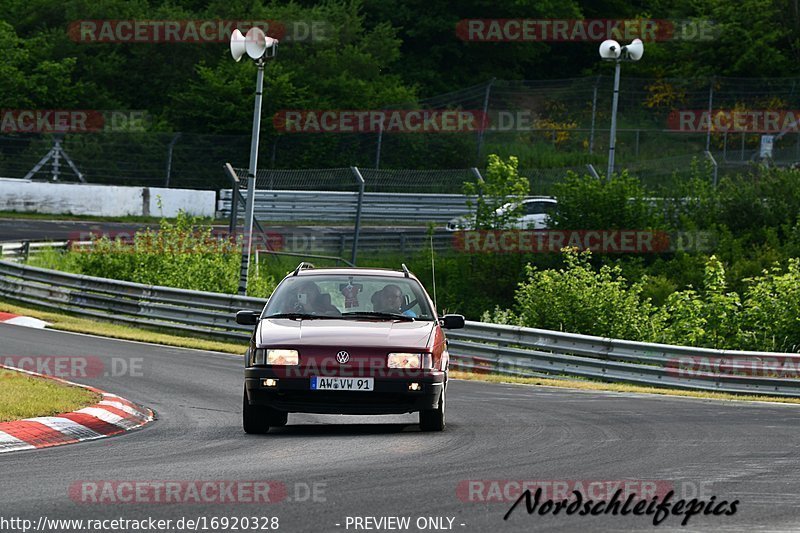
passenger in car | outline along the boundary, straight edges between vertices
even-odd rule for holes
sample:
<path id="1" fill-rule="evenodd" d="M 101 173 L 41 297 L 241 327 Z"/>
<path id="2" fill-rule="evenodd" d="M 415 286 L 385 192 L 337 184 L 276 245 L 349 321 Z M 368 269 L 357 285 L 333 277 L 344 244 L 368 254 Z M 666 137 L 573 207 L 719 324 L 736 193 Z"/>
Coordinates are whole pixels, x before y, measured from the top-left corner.
<path id="1" fill-rule="evenodd" d="M 293 295 L 291 300 L 286 304 L 289 308 L 284 312 L 289 312 L 306 313 L 322 315 L 341 315 L 339 309 L 331 303 L 331 298 L 330 294 L 322 293 L 316 283 L 307 281 L 299 285 L 290 295 Z"/>

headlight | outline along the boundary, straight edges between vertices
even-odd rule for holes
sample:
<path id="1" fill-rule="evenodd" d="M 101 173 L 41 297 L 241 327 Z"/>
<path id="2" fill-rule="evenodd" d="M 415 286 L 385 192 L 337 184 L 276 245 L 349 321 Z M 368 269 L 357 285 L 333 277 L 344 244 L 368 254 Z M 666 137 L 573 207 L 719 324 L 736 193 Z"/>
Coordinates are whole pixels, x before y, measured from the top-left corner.
<path id="1" fill-rule="evenodd" d="M 417 369 L 421 368 L 423 359 L 428 354 L 416 353 L 390 353 L 388 356 L 388 368 L 411 369 Z"/>
<path id="2" fill-rule="evenodd" d="M 277 349 L 267 349 L 266 358 L 266 363 L 272 365 L 299 365 L 299 354 L 297 350 Z"/>
<path id="3" fill-rule="evenodd" d="M 275 349 L 269 349 L 261 348 L 255 350 L 255 354 L 252 358 L 252 364 L 257 365 L 261 364 L 280 365 L 299 365 L 299 354 L 297 350 Z"/>

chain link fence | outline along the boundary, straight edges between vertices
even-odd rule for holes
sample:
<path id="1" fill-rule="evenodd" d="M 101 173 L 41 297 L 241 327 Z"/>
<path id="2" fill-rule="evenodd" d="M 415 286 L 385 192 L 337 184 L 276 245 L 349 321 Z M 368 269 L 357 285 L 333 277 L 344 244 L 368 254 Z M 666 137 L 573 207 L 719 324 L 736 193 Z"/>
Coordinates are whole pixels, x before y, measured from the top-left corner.
<path id="1" fill-rule="evenodd" d="M 358 167 L 367 173 L 373 192 L 460 192 L 461 183 L 469 178 L 468 171 L 451 169 L 482 168 L 487 155 L 518 156 L 523 173 L 531 178 L 534 194 L 546 194 L 549 187 L 569 170 L 585 173 L 587 164 L 604 169 L 608 151 L 612 85 L 611 75 L 559 80 L 495 80 L 417 102 L 390 106 L 385 109 L 460 109 L 488 116 L 487 128 L 443 133 L 370 132 L 358 133 L 291 133 L 275 131 L 271 120 L 265 120 L 258 165 L 267 170 Z M 629 168 L 646 182 L 665 183 L 689 174 L 692 160 L 710 150 L 721 169 L 736 168 L 759 159 L 763 130 L 723 128 L 703 120 L 703 113 L 772 111 L 800 118 L 800 78 L 770 79 L 713 78 L 680 79 L 627 77 L 623 68 L 620 90 L 616 154 L 618 168 Z M 215 189 L 230 186 L 218 169 L 227 161 L 244 162 L 249 159 L 250 135 L 216 135 L 192 133 L 102 132 L 63 135 L 29 134 L 0 135 L 0 176 L 76 182 L 77 177 L 64 158 L 71 160 L 88 183 Z M 766 133 L 774 134 L 772 163 L 785 166 L 800 161 L 800 128 L 788 119 Z M 62 153 L 45 161 L 34 175 L 30 171 L 45 159 L 60 138 Z M 267 179 L 312 179 L 290 174 L 271 173 Z"/>

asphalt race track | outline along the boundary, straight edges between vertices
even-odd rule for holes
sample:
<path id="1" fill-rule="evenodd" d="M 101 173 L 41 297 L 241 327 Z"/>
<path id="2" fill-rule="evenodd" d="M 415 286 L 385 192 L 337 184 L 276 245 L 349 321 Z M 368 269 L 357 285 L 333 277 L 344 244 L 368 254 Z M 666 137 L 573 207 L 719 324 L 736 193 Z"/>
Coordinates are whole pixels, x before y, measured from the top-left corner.
<path id="1" fill-rule="evenodd" d="M 289 425 L 264 436 L 248 436 L 241 431 L 242 362 L 235 356 L 128 342 L 0 324 L 0 355 L 101 357 L 110 367 L 125 362 L 142 370 L 117 376 L 77 379 L 155 409 L 158 420 L 143 429 L 118 437 L 48 449 L 0 454 L 0 518 L 26 518 L 125 519 L 258 516 L 279 518 L 279 531 L 366 531 L 347 526 L 347 517 L 410 517 L 413 532 L 419 517 L 448 517 L 454 531 L 603 530 L 797 531 L 800 527 L 800 438 L 800 406 L 733 403 L 452 381 L 448 393 L 448 427 L 444 433 L 420 433 L 415 416 L 365 417 L 290 415 Z M 680 527 L 681 517 L 670 516 L 656 529 L 651 516 L 578 516 L 526 514 L 524 502 L 504 521 L 513 502 L 468 501 L 480 497 L 463 489 L 469 480 L 500 480 L 579 481 L 640 480 L 673 486 L 678 496 L 716 498 L 716 502 L 740 500 L 735 516 L 693 516 L 686 527 Z M 70 493 L 70 487 L 85 481 L 177 481 L 182 480 L 229 481 L 269 480 L 285 486 L 286 498 L 276 503 L 205 504 L 201 503 L 88 503 Z"/>

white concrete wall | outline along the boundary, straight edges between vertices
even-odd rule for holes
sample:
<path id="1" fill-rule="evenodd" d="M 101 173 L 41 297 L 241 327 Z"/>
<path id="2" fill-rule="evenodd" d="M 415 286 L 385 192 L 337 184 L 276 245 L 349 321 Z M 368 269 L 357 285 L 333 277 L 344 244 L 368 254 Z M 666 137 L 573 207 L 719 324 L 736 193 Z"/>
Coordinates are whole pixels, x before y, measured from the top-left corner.
<path id="1" fill-rule="evenodd" d="M 204 190 L 171 189 L 149 187 L 149 216 L 162 216 L 175 217 L 180 209 L 194 216 L 214 217 L 216 205 L 216 192 Z M 162 209 L 157 206 L 160 197 Z"/>
<path id="2" fill-rule="evenodd" d="M 5 211 L 35 212 L 49 214 L 91 215 L 98 216 L 160 216 L 175 217 L 179 209 L 184 209 L 187 213 L 198 216 L 214 216 L 215 211 L 216 195 L 214 191 L 113 186 L 101 185 L 34 182 L 18 179 L 0 178 L 0 210 Z M 159 195 L 162 203 L 162 210 L 157 207 Z"/>

